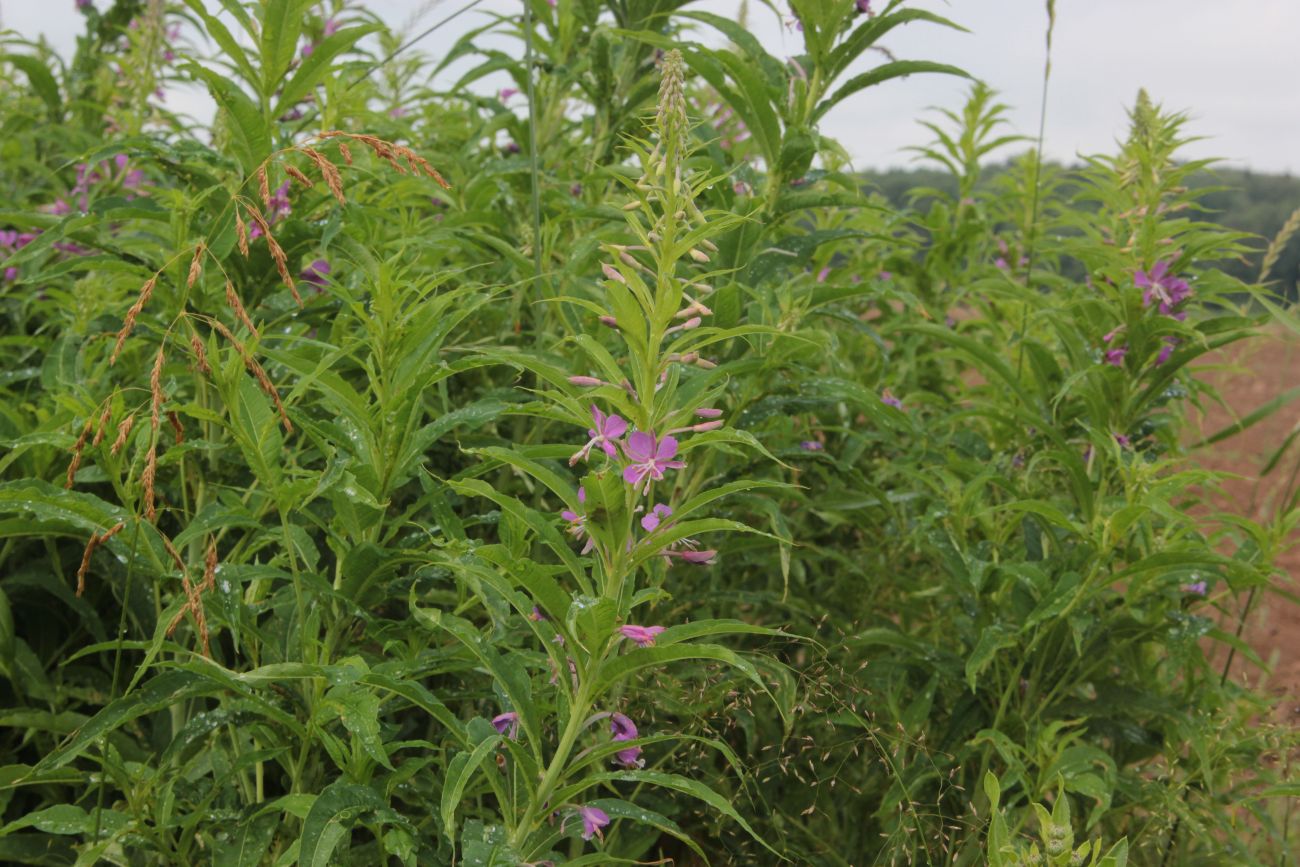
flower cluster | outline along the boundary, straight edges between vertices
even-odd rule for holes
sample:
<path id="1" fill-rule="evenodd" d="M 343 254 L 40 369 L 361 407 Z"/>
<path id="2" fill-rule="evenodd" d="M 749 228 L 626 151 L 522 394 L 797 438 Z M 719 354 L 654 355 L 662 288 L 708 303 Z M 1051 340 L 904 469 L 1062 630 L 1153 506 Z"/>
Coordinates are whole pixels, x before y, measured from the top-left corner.
<path id="1" fill-rule="evenodd" d="M 714 430 L 722 425 L 721 411 L 713 408 L 700 408 L 694 413 L 707 421 L 671 430 L 662 435 L 644 431 L 630 431 L 628 422 L 616 414 L 607 414 L 594 404 L 590 408 L 593 426 L 587 430 L 588 441 L 572 455 L 569 461 L 571 466 L 589 459 L 594 450 L 598 450 L 622 465 L 621 478 L 640 496 L 648 495 L 653 483 L 665 479 L 666 471 L 685 468 L 685 462 L 676 458 L 679 444 L 674 434 Z M 699 566 L 712 563 L 716 555 L 715 550 L 700 550 L 696 540 L 682 538 L 660 552 L 669 564 L 676 558 Z M 595 543 L 588 531 L 587 516 L 566 508 L 559 513 L 567 525 L 567 531 L 577 539 L 584 540 L 583 555 L 593 550 Z M 648 536 L 669 526 L 672 507 L 663 503 L 655 503 L 645 513 L 639 522 Z M 569 381 L 579 385 L 607 385 L 595 377 L 574 376 Z M 580 486 L 578 493 L 579 507 L 586 504 L 586 490 Z"/>

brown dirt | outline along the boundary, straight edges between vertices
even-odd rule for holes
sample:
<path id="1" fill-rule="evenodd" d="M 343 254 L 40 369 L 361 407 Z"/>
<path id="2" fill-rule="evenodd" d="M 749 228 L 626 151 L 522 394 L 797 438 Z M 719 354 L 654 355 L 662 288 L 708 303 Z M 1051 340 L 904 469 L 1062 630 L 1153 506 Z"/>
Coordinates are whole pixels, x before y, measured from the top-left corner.
<path id="1" fill-rule="evenodd" d="M 1206 469 L 1235 473 L 1240 477 L 1226 480 L 1215 502 L 1235 513 L 1263 523 L 1271 522 L 1300 454 L 1300 438 L 1270 475 L 1260 474 L 1268 459 L 1300 421 L 1300 399 L 1245 431 L 1196 453 L 1197 462 Z M 1208 406 L 1200 424 L 1206 436 L 1232 423 L 1300 383 L 1300 337 L 1281 328 L 1207 358 L 1207 378 L 1217 386 L 1227 406 Z M 1275 719 L 1300 724 L 1300 606 L 1273 592 L 1258 594 L 1243 635 L 1272 671 L 1268 674 L 1238 658 L 1232 666 L 1233 676 L 1264 686 L 1277 700 Z M 1278 558 L 1277 584 L 1294 594 L 1300 587 L 1300 534 L 1292 538 L 1293 546 Z M 1234 632 L 1245 604 L 1245 596 L 1225 604 L 1223 628 Z M 1227 652 L 1219 648 L 1218 659 L 1226 659 Z"/>

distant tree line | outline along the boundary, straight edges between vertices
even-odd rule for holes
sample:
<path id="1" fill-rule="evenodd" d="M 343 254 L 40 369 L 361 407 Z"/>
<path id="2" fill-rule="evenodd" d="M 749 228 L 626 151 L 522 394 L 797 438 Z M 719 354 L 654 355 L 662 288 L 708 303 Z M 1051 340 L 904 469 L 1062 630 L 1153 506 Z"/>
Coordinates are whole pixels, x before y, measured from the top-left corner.
<path id="1" fill-rule="evenodd" d="M 1197 174 L 1191 185 L 1198 188 L 1214 188 L 1202 199 L 1208 211 L 1202 217 L 1256 236 L 1250 243 L 1258 251 L 1244 260 L 1225 260 L 1219 266 L 1226 272 L 1248 282 L 1257 280 L 1264 251 L 1277 235 L 1289 217 L 1300 205 L 1300 178 L 1285 174 L 1258 173 L 1247 169 L 1222 168 Z M 932 189 L 955 196 L 957 189 L 957 180 L 944 170 L 920 168 L 862 172 L 866 184 L 896 205 L 904 204 L 913 190 Z M 1268 278 L 1285 297 L 1297 300 L 1300 277 L 1300 233 L 1296 233 L 1286 244 Z M 981 183 L 987 183 L 1007 169 L 1007 163 L 987 167 Z"/>

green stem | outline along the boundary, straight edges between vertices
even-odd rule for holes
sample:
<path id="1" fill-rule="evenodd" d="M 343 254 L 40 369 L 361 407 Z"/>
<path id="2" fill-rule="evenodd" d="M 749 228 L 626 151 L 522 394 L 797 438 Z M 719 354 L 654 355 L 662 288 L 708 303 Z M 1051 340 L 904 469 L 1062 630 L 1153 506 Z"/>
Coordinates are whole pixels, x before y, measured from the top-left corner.
<path id="1" fill-rule="evenodd" d="M 511 838 L 511 846 L 518 849 L 531 832 L 539 812 L 547 802 L 562 777 L 564 769 L 577 738 L 590 711 L 589 680 L 584 679 L 572 706 L 570 716 L 551 761 L 536 792 Z"/>

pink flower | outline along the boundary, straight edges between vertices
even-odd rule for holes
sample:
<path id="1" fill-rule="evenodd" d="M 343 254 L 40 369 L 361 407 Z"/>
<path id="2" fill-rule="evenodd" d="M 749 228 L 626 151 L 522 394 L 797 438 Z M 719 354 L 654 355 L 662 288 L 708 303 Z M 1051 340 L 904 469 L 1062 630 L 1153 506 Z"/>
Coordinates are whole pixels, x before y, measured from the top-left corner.
<path id="1" fill-rule="evenodd" d="M 1128 350 L 1127 344 L 1122 345 L 1105 350 L 1104 355 L 1104 360 L 1106 364 L 1117 367 L 1122 367 Z"/>
<path id="2" fill-rule="evenodd" d="M 498 98 L 500 102 L 505 103 L 513 96 L 520 92 L 514 88 L 503 88 L 498 93 Z"/>
<path id="3" fill-rule="evenodd" d="M 677 452 L 678 444 L 674 437 L 668 435 L 659 440 L 651 433 L 638 431 L 629 435 L 623 448 L 627 459 L 631 462 L 623 471 L 623 479 L 634 487 L 642 485 L 642 493 L 646 493 L 652 481 L 664 479 L 664 469 L 684 468 L 684 462 L 673 459 Z"/>
<path id="4" fill-rule="evenodd" d="M 615 712 L 611 716 L 611 733 L 615 742 L 623 742 L 633 740 L 638 737 L 638 731 L 636 725 L 630 718 L 623 714 Z M 642 767 L 645 763 L 640 758 L 641 748 L 633 746 L 621 750 L 616 753 L 616 759 L 620 764 L 629 769 Z"/>
<path id="5" fill-rule="evenodd" d="M 506 736 L 512 740 L 516 740 L 518 735 L 519 725 L 518 713 L 513 712 L 505 712 L 493 718 L 492 724 L 499 733 Z"/>
<path id="6" fill-rule="evenodd" d="M 641 648 L 655 646 L 655 637 L 665 631 L 665 626 L 651 626 L 647 627 L 628 624 L 623 626 L 619 630 L 623 637 L 633 640 Z"/>
<path id="7" fill-rule="evenodd" d="M 586 542 L 581 552 L 584 556 L 594 548 L 594 540 L 588 535 L 585 523 L 586 519 L 585 515 L 580 515 L 570 510 L 566 509 L 561 511 L 561 516 L 569 525 L 567 532 L 579 539 L 586 537 Z M 585 487 L 580 487 L 578 491 L 579 504 L 585 504 Z"/>
<path id="8" fill-rule="evenodd" d="M 824 447 L 821 442 L 813 440 L 808 440 L 800 442 L 800 447 L 806 451 L 821 451 Z"/>
<path id="9" fill-rule="evenodd" d="M 597 446 L 610 457 L 617 457 L 618 451 L 613 442 L 627 432 L 628 423 L 616 414 L 605 415 L 596 405 L 591 405 L 594 427 L 588 430 L 589 441 L 569 459 L 570 466 L 588 458 L 592 449 Z"/>
<path id="10" fill-rule="evenodd" d="M 332 35 L 338 31 L 341 25 L 337 19 L 333 18 L 328 18 L 324 24 L 323 29 L 323 35 L 327 37 Z"/>
<path id="11" fill-rule="evenodd" d="M 1162 260 L 1157 262 L 1149 271 L 1137 270 L 1134 277 L 1136 286 L 1143 289 L 1143 304 L 1147 308 L 1158 302 L 1159 312 L 1165 315 L 1171 315 L 1174 307 L 1192 295 L 1187 282 L 1169 274 L 1170 263 Z"/>
<path id="12" fill-rule="evenodd" d="M 1182 585 L 1181 590 L 1186 593 L 1199 596 L 1205 596 L 1208 589 L 1207 581 L 1202 580 L 1197 581 Z M 618 740 L 617 736 L 615 739 Z"/>
<path id="13" fill-rule="evenodd" d="M 601 829 L 610 824 L 610 818 L 604 811 L 596 807 L 588 806 L 576 807 L 577 814 L 583 823 L 583 831 L 582 836 L 584 840 L 590 840 L 593 836 L 602 837 Z"/>
<path id="14" fill-rule="evenodd" d="M 1168 361 L 1179 341 L 1176 337 L 1165 337 L 1164 344 L 1160 350 L 1155 361 L 1155 365 L 1161 365 Z"/>
<path id="15" fill-rule="evenodd" d="M 319 258 L 310 263 L 300 272 L 299 277 L 302 281 L 313 286 L 319 291 L 327 284 L 327 277 L 331 271 L 331 267 L 327 260 Z"/>
<path id="16" fill-rule="evenodd" d="M 661 521 L 672 515 L 672 510 L 669 506 L 662 504 L 656 504 L 650 513 L 644 516 L 641 520 L 641 524 L 647 532 L 652 532 L 660 525 Z"/>

